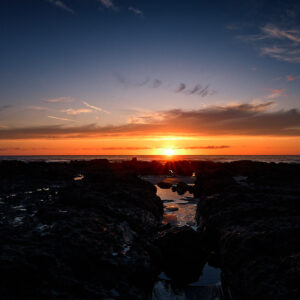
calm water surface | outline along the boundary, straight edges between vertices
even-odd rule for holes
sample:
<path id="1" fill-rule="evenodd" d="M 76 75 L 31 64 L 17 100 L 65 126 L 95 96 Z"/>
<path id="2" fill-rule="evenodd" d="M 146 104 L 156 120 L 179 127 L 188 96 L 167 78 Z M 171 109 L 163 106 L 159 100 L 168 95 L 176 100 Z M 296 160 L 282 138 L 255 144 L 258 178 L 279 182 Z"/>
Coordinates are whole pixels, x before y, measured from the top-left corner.
<path id="1" fill-rule="evenodd" d="M 221 270 L 213 267 L 206 264 L 198 280 L 189 284 L 180 290 L 173 290 L 171 283 L 171 279 L 169 278 L 162 272 L 154 286 L 151 299 L 154 300 L 190 300 L 194 299 L 209 300 L 216 300 L 221 298 L 220 296 L 222 292 L 220 278 Z M 186 225 L 190 226 L 194 229 L 196 229 L 195 215 L 196 212 L 198 199 L 194 198 L 188 191 L 180 196 L 177 192 L 173 192 L 172 189 L 162 189 L 157 186 L 157 194 L 164 202 L 165 218 L 172 215 L 172 225 L 180 227 Z M 160 181 L 169 179 L 162 176 L 146 176 L 143 178 L 155 184 Z M 183 181 L 190 184 L 194 181 L 194 177 L 182 177 L 178 178 L 173 178 L 175 184 L 180 181 Z M 173 211 L 174 208 L 179 209 Z"/>

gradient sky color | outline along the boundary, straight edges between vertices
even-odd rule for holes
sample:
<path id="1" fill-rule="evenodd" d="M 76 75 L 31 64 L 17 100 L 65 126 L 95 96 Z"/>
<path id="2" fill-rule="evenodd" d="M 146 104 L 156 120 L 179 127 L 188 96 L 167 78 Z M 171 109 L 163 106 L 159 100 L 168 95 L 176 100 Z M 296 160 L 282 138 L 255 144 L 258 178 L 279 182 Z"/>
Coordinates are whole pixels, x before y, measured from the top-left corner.
<path id="1" fill-rule="evenodd" d="M 300 154 L 300 1 L 257 1 L 143 0 L 1 0 L 0 8 L 0 155 L 61 154 L 163 154 L 165 148 L 173 148 L 177 154 Z"/>

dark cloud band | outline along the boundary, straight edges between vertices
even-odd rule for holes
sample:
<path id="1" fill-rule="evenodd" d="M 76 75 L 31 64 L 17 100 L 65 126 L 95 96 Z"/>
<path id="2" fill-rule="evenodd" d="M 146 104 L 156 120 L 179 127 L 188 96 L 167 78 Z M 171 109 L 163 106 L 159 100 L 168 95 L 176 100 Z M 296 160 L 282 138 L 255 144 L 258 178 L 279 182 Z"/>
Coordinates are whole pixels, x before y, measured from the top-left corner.
<path id="1" fill-rule="evenodd" d="M 186 135 L 191 136 L 197 136 L 202 135 L 209 136 L 226 135 L 263 136 L 300 136 L 300 114 L 299 110 L 295 109 L 275 111 L 270 112 L 268 108 L 274 103 L 271 101 L 266 103 L 256 104 L 249 104 L 249 103 L 227 106 L 213 106 L 208 108 L 196 110 L 186 111 L 179 109 L 159 112 L 159 119 L 155 114 L 151 115 L 135 117 L 135 122 L 117 126 L 112 126 L 100 127 L 93 124 L 82 126 L 67 127 L 62 125 L 19 128 L 0 129 L 0 139 L 4 139 L 59 138 L 85 138 L 115 136 L 154 136 L 171 135 L 182 136 Z M 141 122 L 138 121 L 140 117 Z"/>

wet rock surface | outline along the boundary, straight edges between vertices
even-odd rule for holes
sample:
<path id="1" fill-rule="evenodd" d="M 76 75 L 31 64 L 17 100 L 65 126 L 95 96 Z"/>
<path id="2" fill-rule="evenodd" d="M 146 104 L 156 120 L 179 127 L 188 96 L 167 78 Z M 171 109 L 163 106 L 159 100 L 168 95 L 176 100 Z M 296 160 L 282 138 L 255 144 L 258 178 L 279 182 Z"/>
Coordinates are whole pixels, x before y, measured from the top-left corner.
<path id="1" fill-rule="evenodd" d="M 223 285 L 229 299 L 300 299 L 299 287 L 300 277 L 300 186 L 299 182 L 300 165 L 274 164 L 244 162 L 228 164 L 224 164 L 224 170 L 217 168 L 216 173 L 216 180 L 213 179 L 213 170 L 207 177 L 202 174 L 198 176 L 195 188 L 201 196 L 198 204 L 197 213 L 198 228 L 204 235 L 204 239 L 212 252 L 215 252 L 214 263 L 223 269 Z M 226 179 L 227 183 L 220 178 L 220 173 L 243 176 L 242 182 L 237 181 L 233 182 Z"/>
<path id="2" fill-rule="evenodd" d="M 1 240 L 0 262 L 2 277 L 0 284 L 1 299 L 144 299 L 151 293 L 154 270 L 150 261 L 150 254 L 155 251 L 151 245 L 151 239 L 159 228 L 163 211 L 162 201 L 156 195 L 156 188 L 151 184 L 128 172 L 108 166 L 107 162 L 94 162 L 97 164 L 85 164 L 84 170 L 73 164 L 55 167 L 43 164 L 36 168 L 36 172 L 31 172 L 30 165 L 15 165 L 8 175 L 2 170 L 0 181 L 9 185 L 1 186 L 0 214 L 1 218 L 0 236 Z M 72 175 L 84 172 L 85 178 L 76 182 L 71 181 Z M 51 178 L 51 169 L 55 173 Z M 63 174 L 56 174 L 63 170 Z"/>
<path id="3" fill-rule="evenodd" d="M 228 299 L 299 299 L 300 237 L 300 165 L 292 165 L 244 161 L 228 163 L 216 163 L 203 161 L 153 162 L 128 161 L 110 164 L 107 160 L 88 161 L 75 161 L 68 163 L 25 163 L 13 161 L 0 163 L 0 264 L 3 276 L 0 285 L 1 299 L 148 299 L 156 276 L 162 271 L 166 271 L 175 285 L 181 287 L 197 278 L 207 260 L 213 266 L 222 267 L 222 283 Z M 177 206 L 178 210 L 165 214 L 164 225 L 160 224 L 163 214 L 163 203 L 158 196 L 155 185 L 138 178 L 143 175 L 165 177 L 171 169 L 177 178 L 169 178 L 164 182 L 171 183 L 176 194 L 192 192 L 177 200 L 165 201 L 164 206 Z M 176 228 L 181 209 L 197 204 L 198 233 L 188 227 Z M 220 297 L 219 288 L 211 290 L 192 286 L 193 294 L 189 294 L 184 286 L 183 291 L 192 299 L 200 299 L 206 293 Z M 184 176 L 189 176 L 189 182 L 184 182 Z"/>

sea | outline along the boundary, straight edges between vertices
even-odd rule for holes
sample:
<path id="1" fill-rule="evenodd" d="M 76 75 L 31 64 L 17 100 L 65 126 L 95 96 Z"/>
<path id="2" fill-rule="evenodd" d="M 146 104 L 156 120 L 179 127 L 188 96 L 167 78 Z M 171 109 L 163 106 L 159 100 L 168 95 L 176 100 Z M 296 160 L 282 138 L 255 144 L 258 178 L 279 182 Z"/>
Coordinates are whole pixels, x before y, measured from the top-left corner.
<path id="1" fill-rule="evenodd" d="M 106 159 L 112 162 L 116 162 L 132 160 L 134 158 L 141 161 L 151 161 L 158 160 L 156 161 L 183 160 L 188 160 L 193 161 L 197 160 L 206 161 L 225 162 L 229 162 L 243 160 L 247 160 L 264 162 L 285 163 L 300 163 L 300 155 L 175 155 L 171 156 L 159 155 L 52 155 L 48 156 L 0 156 L 0 161 L 7 160 L 17 160 L 27 162 L 37 161 L 54 162 L 69 162 L 73 160 L 85 160 Z"/>

